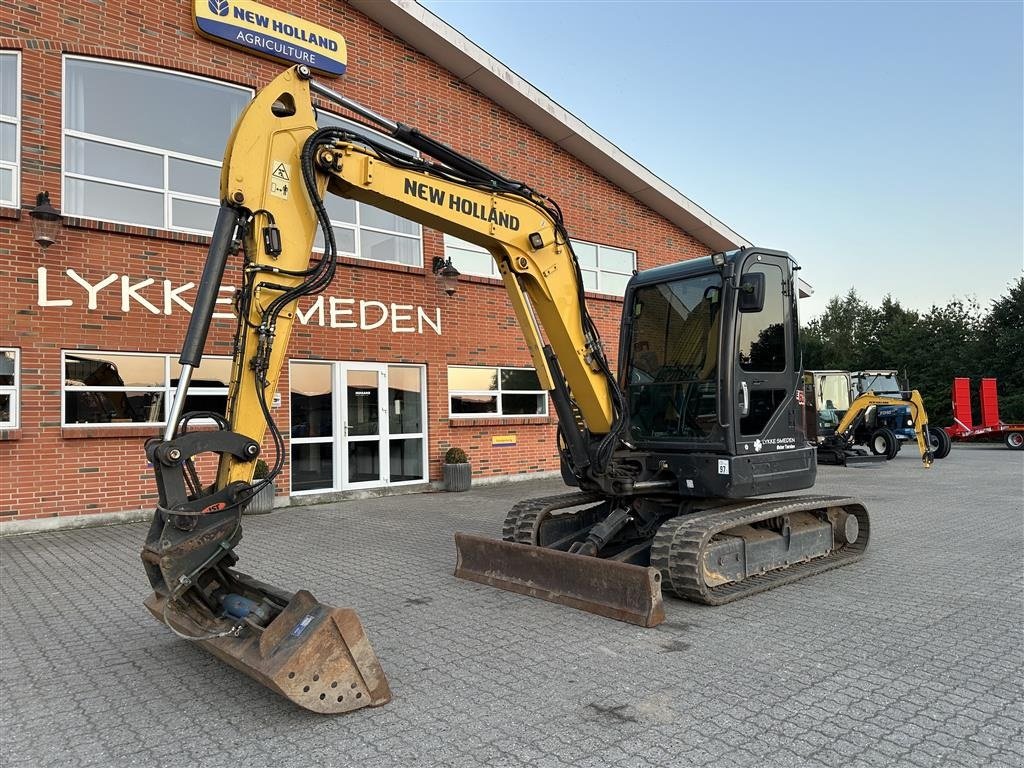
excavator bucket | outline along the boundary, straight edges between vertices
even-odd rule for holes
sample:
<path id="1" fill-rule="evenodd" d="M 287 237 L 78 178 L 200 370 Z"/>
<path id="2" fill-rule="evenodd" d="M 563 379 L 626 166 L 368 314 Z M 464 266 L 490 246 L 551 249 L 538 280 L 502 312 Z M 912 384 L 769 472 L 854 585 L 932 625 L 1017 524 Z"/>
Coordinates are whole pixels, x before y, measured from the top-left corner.
<path id="1" fill-rule="evenodd" d="M 339 714 L 369 706 L 380 706 L 391 700 L 388 682 L 355 612 L 351 609 L 335 608 L 319 603 L 308 591 L 300 590 L 293 595 L 284 610 L 262 631 L 246 625 L 237 636 L 229 635 L 195 641 L 212 654 L 294 703 L 311 711 L 326 714 Z M 182 634 L 194 638 L 209 635 L 209 630 L 177 602 L 166 604 L 166 596 L 153 592 L 144 604 L 157 619 Z"/>
<path id="2" fill-rule="evenodd" d="M 457 555 L 456 577 L 543 599 L 618 620 L 645 627 L 653 627 L 666 620 L 662 602 L 661 575 L 657 569 L 605 559 L 569 553 L 543 547 L 502 541 L 474 535 L 455 533 Z"/>

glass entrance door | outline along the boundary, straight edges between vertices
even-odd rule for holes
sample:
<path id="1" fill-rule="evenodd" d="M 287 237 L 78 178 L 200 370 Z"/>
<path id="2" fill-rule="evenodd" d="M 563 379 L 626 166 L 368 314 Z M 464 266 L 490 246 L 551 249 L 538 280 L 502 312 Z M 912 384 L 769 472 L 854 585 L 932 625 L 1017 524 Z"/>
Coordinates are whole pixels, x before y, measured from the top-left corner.
<path id="1" fill-rule="evenodd" d="M 342 365 L 341 409 L 343 416 L 342 445 L 342 489 L 362 488 L 380 486 L 384 478 L 382 471 L 382 447 L 384 442 L 387 422 L 387 409 L 381 395 L 382 387 L 386 372 L 385 366 L 375 364 L 347 363 Z"/>
<path id="2" fill-rule="evenodd" d="M 422 365 L 395 365 L 371 363 L 311 361 L 293 361 L 291 365 L 291 396 L 292 494 L 371 488 L 426 482 L 426 426 L 425 370 Z"/>

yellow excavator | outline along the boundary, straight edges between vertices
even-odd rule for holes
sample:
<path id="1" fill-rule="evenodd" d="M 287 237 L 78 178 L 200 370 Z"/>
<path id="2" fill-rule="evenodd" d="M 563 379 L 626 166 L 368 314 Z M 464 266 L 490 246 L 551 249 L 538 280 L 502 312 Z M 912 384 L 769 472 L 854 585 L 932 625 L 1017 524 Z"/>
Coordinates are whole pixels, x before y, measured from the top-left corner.
<path id="1" fill-rule="evenodd" d="M 331 714 L 388 702 L 389 685 L 355 612 L 321 603 L 306 591 L 288 593 L 236 570 L 241 510 L 283 467 L 284 441 L 270 411 L 299 299 L 324 290 L 336 269 L 336 247 L 323 196 L 334 194 L 369 204 L 479 245 L 494 256 L 538 375 L 557 413 L 562 475 L 573 492 L 516 504 L 506 515 L 502 540 L 456 534 L 457 575 L 649 627 L 663 621 L 662 591 L 716 605 L 857 560 L 868 546 L 869 520 L 863 503 L 846 497 L 783 495 L 815 484 L 815 447 L 806 441 L 797 394 L 801 382 L 795 265 L 786 252 L 747 248 L 638 272 L 626 287 L 616 376 L 584 300 L 584 282 L 557 203 L 408 126 L 389 120 L 317 83 L 303 65 L 285 71 L 259 92 L 241 116 L 227 146 L 221 177 L 220 208 L 180 360 L 182 369 L 164 433 L 145 447 L 156 476 L 160 500 L 141 555 L 153 590 L 146 607 L 168 627 L 307 709 Z M 238 324 L 226 415 L 184 412 L 189 381 L 199 368 L 218 290 L 230 255 L 240 258 L 245 281 L 237 295 Z M 365 131 L 317 126 L 313 94 L 417 151 L 409 154 Z M 268 428 L 276 454 L 268 479 L 252 480 Z M 211 453 L 219 457 L 216 478 L 204 483 L 196 459 Z M 326 242 L 323 256 L 310 256 L 318 226 Z M 200 418 L 216 422 L 214 430 L 190 428 Z"/>
<path id="2" fill-rule="evenodd" d="M 854 392 L 849 371 L 804 371 L 804 388 L 806 401 L 805 422 L 809 439 L 817 444 L 818 463 L 844 465 L 876 459 L 892 460 L 900 449 L 900 443 L 895 431 L 881 422 L 880 409 L 907 410 L 911 427 L 925 468 L 931 468 L 935 458 L 944 458 L 949 452 L 949 442 L 938 444 L 938 450 L 932 450 L 934 436 L 939 430 L 929 427 L 927 412 L 918 389 L 877 394 L 873 391 L 865 391 L 850 400 Z M 865 443 L 871 451 L 860 448 Z"/>

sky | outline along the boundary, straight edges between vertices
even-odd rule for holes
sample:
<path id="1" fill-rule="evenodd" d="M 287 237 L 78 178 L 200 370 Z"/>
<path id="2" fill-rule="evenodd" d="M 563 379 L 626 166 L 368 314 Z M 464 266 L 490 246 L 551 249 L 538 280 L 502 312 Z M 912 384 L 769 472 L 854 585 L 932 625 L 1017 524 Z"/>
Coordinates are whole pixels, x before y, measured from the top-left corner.
<path id="1" fill-rule="evenodd" d="M 606 0 L 419 0 L 431 11 L 646 167 L 755 245 L 789 251 L 816 294 L 800 304 L 804 321 L 822 312 L 829 298 L 855 287 L 860 297 L 876 306 L 886 294 L 921 312 L 954 299 L 976 299 L 984 310 L 1024 271 L 1024 2 L 658 2 Z"/>

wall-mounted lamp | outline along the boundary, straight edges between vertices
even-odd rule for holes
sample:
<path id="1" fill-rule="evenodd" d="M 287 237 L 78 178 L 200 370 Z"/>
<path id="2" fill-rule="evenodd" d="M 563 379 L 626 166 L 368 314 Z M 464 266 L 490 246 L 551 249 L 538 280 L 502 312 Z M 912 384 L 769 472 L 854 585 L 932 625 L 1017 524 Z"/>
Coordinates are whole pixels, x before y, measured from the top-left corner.
<path id="1" fill-rule="evenodd" d="M 51 205 L 48 192 L 43 191 L 37 194 L 37 205 L 29 210 L 29 215 L 32 219 L 33 239 L 44 250 L 56 242 L 61 226 L 61 213 Z"/>
<path id="2" fill-rule="evenodd" d="M 442 289 L 449 297 L 453 296 L 456 290 L 457 279 L 461 273 L 453 266 L 450 258 L 445 258 L 438 256 L 433 258 L 432 267 L 432 272 L 437 279 Z"/>

